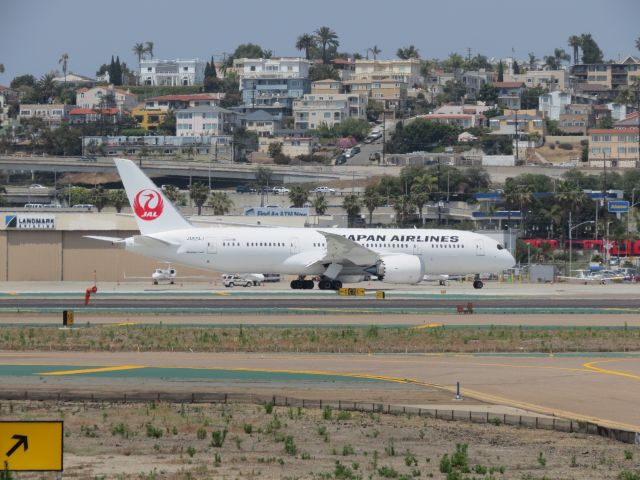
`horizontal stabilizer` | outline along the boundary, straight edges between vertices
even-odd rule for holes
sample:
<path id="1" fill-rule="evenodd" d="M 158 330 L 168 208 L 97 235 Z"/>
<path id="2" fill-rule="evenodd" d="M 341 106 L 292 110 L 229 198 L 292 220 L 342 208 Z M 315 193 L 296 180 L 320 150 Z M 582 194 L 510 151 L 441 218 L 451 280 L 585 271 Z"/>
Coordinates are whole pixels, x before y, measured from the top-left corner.
<path id="1" fill-rule="evenodd" d="M 88 235 L 83 237 L 96 240 L 109 242 L 114 244 L 127 242 L 125 238 L 115 237 L 103 236 L 98 236 Z"/>

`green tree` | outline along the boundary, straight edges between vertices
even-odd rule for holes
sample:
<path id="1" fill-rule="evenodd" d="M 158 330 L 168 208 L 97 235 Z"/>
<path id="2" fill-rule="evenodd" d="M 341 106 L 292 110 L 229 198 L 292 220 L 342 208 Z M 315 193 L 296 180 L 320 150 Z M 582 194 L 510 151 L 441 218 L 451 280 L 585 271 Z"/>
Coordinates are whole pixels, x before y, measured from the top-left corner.
<path id="1" fill-rule="evenodd" d="M 64 82 L 66 85 L 66 80 L 68 64 L 69 57 L 68 53 L 63 53 L 60 58 L 58 62 L 58 63 L 62 65 L 62 67 L 64 78 Z"/>
<path id="2" fill-rule="evenodd" d="M 399 58 L 405 60 L 413 58 L 420 58 L 419 51 L 414 45 L 410 45 L 407 47 L 397 49 L 396 56 Z"/>
<path id="3" fill-rule="evenodd" d="M 234 204 L 233 202 L 225 192 L 212 192 L 210 198 L 209 196 L 208 205 L 213 211 L 213 215 L 225 215 L 229 213 Z"/>
<path id="4" fill-rule="evenodd" d="M 481 86 L 478 95 L 478 99 L 489 104 L 495 104 L 498 99 L 498 89 L 490 84 L 486 83 Z"/>
<path id="5" fill-rule="evenodd" d="M 352 194 L 345 197 L 343 203 L 342 208 L 346 211 L 348 219 L 348 227 L 353 228 L 355 220 L 360 213 L 361 206 L 360 201 L 357 195 Z"/>
<path id="6" fill-rule="evenodd" d="M 146 44 L 145 45 L 144 50 L 146 54 L 148 54 L 151 59 L 155 58 L 154 57 L 154 42 L 148 41 L 144 43 Z"/>
<path id="7" fill-rule="evenodd" d="M 547 56 L 544 57 L 545 64 L 552 70 L 558 70 L 562 68 L 563 62 L 567 62 L 571 60 L 571 56 L 562 48 L 555 48 L 553 55 Z"/>
<path id="8" fill-rule="evenodd" d="M 443 62 L 444 69 L 450 72 L 455 72 L 455 71 L 463 68 L 465 62 L 464 58 L 460 55 L 456 53 L 451 53 L 448 58 L 448 59 Z"/>
<path id="9" fill-rule="evenodd" d="M 268 149 L 268 153 L 271 158 L 274 159 L 279 156 L 282 155 L 282 143 L 280 142 L 273 142 L 269 144 Z"/>
<path id="10" fill-rule="evenodd" d="M 498 66 L 497 82 L 503 82 L 504 80 L 504 66 L 502 60 L 500 60 Z"/>
<path id="11" fill-rule="evenodd" d="M 108 202 L 116 208 L 117 213 L 121 213 L 123 207 L 128 204 L 128 199 L 125 191 L 121 189 L 117 189 L 113 190 L 110 190 L 108 194 Z"/>
<path id="12" fill-rule="evenodd" d="M 273 184 L 272 179 L 273 171 L 268 167 L 258 166 L 255 173 L 255 183 L 260 187 L 268 186 Z"/>
<path id="13" fill-rule="evenodd" d="M 36 85 L 36 91 L 39 99 L 39 103 L 49 103 L 54 97 L 56 88 L 54 80 L 55 77 L 53 73 L 48 73 L 41 77 L 38 81 Z"/>
<path id="14" fill-rule="evenodd" d="M 324 64 L 328 63 L 328 48 L 336 48 L 339 46 L 338 35 L 332 30 L 328 27 L 324 26 L 319 28 L 314 32 L 316 37 L 317 41 L 321 46 L 322 58 Z"/>
<path id="15" fill-rule="evenodd" d="M 139 68 L 140 67 L 141 61 L 145 56 L 147 52 L 145 47 L 143 43 L 135 43 L 133 47 L 133 53 L 137 56 L 139 64 Z"/>
<path id="16" fill-rule="evenodd" d="M 466 93 L 466 86 L 462 82 L 455 80 L 450 80 L 445 83 L 443 88 L 444 94 L 443 98 L 444 102 L 460 102 L 464 97 Z"/>
<path id="17" fill-rule="evenodd" d="M 428 201 L 431 194 L 438 189 L 437 180 L 435 176 L 429 174 L 425 174 L 416 178 L 415 178 L 411 185 L 410 190 L 411 200 L 418 210 L 421 223 L 424 224 L 423 211 L 424 206 Z"/>
<path id="18" fill-rule="evenodd" d="M 347 118 L 340 123 L 334 126 L 334 130 L 337 136 L 344 137 L 354 137 L 358 141 L 362 141 L 369 134 L 370 126 L 368 122 L 364 120 L 353 118 Z"/>
<path id="19" fill-rule="evenodd" d="M 573 50 L 573 61 L 574 65 L 579 63 L 579 49 L 581 45 L 581 39 L 579 36 L 575 35 L 571 35 L 568 40 L 568 44 Z"/>
<path id="20" fill-rule="evenodd" d="M 457 126 L 439 123 L 419 118 L 400 129 L 396 129 L 387 145 L 390 153 L 403 153 L 428 150 L 437 147 L 457 144 L 457 138 L 462 129 Z"/>
<path id="21" fill-rule="evenodd" d="M 525 88 L 521 96 L 521 109 L 532 109 L 539 110 L 539 98 L 546 90 L 541 86 L 530 88 Z"/>
<path id="22" fill-rule="evenodd" d="M 603 129 L 609 129 L 613 128 L 613 121 L 611 117 L 609 116 L 604 116 L 599 120 L 598 124 L 598 128 Z"/>
<path id="23" fill-rule="evenodd" d="M 92 190 L 92 195 L 91 199 L 93 204 L 100 213 L 104 207 L 108 204 L 108 195 L 103 186 L 99 185 Z"/>
<path id="24" fill-rule="evenodd" d="M 520 74 L 521 72 L 520 66 L 519 66 L 518 62 L 514 60 L 512 68 L 513 70 L 513 74 L 516 75 Z"/>
<path id="25" fill-rule="evenodd" d="M 581 34 L 580 39 L 580 46 L 582 50 L 582 64 L 590 64 L 603 63 L 603 52 L 595 41 L 590 33 L 585 34 Z"/>
<path id="26" fill-rule="evenodd" d="M 306 33 L 299 36 L 296 42 L 295 47 L 297 50 L 305 52 L 305 57 L 308 61 L 311 59 L 310 54 L 310 50 L 316 47 L 316 38 L 312 35 Z"/>
<path id="27" fill-rule="evenodd" d="M 370 99 L 367 106 L 366 113 L 368 121 L 373 121 L 378 120 L 379 116 L 383 113 L 384 109 L 384 105 L 380 102 L 373 99 Z"/>
<path id="28" fill-rule="evenodd" d="M 372 47 L 367 49 L 367 60 L 368 58 L 368 53 L 371 52 L 373 56 L 373 59 L 376 60 L 378 55 L 382 52 L 381 49 L 379 49 L 377 45 L 375 45 Z"/>
<path id="29" fill-rule="evenodd" d="M 637 38 L 639 39 L 636 39 L 635 45 L 636 49 L 640 51 L 640 37 Z"/>
<path id="30" fill-rule="evenodd" d="M 536 53 L 530 52 L 528 54 L 528 61 L 529 69 L 533 70 L 536 66 L 536 64 L 538 60 L 535 54 Z"/>
<path id="31" fill-rule="evenodd" d="M 290 189 L 288 196 L 294 207 L 299 208 L 303 207 L 308 200 L 309 191 L 305 188 L 300 185 L 293 185 Z"/>
<path id="32" fill-rule="evenodd" d="M 5 72 L 5 68 L 4 64 L 0 63 L 0 74 L 3 74 Z"/>
<path id="33" fill-rule="evenodd" d="M 184 203 L 183 195 L 175 185 L 169 184 L 164 187 L 164 193 L 165 197 L 171 201 L 175 206 L 180 205 Z"/>
<path id="34" fill-rule="evenodd" d="M 378 191 L 378 188 L 376 184 L 370 184 L 365 187 L 363 198 L 363 203 L 369 214 L 369 226 L 373 225 L 372 224 L 372 219 L 373 213 L 377 207 L 381 205 L 382 201 L 383 200 Z"/>
<path id="35" fill-rule="evenodd" d="M 210 192 L 207 186 L 203 183 L 199 182 L 196 182 L 191 184 L 189 188 L 189 196 L 197 208 L 197 215 L 200 216 L 201 215 L 202 207 L 206 202 Z"/>
<path id="36" fill-rule="evenodd" d="M 312 200 L 312 205 L 317 215 L 321 216 L 325 214 L 329 206 L 325 195 L 321 194 L 317 194 Z"/>
<path id="37" fill-rule="evenodd" d="M 397 223 L 402 226 L 407 224 L 410 216 L 415 210 L 415 206 L 412 202 L 410 197 L 406 195 L 402 195 L 395 198 L 393 207 L 396 214 Z"/>
<path id="38" fill-rule="evenodd" d="M 328 79 L 339 80 L 340 78 L 339 72 L 336 68 L 329 64 L 315 64 L 310 67 L 309 72 L 309 78 L 312 82 Z"/>
<path id="39" fill-rule="evenodd" d="M 239 45 L 231 55 L 225 60 L 224 65 L 227 68 L 233 66 L 234 59 L 245 58 L 270 58 L 272 53 L 271 51 L 262 49 L 262 47 L 256 44 L 250 43 Z"/>

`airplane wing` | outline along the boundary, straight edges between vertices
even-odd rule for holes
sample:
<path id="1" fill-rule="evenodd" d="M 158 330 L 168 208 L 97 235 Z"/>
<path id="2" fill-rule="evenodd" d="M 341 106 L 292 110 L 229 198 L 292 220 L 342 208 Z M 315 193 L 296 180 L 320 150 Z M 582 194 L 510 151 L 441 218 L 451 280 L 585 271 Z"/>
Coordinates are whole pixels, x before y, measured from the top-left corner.
<path id="1" fill-rule="evenodd" d="M 375 264 L 380 256 L 377 253 L 343 236 L 320 230 L 317 231 L 324 236 L 327 242 L 327 253 L 321 261 L 324 263 L 351 263 L 356 265 L 367 266 Z"/>
<path id="2" fill-rule="evenodd" d="M 118 243 L 122 243 L 126 242 L 126 238 L 115 237 L 103 236 L 98 236 L 88 235 L 83 237 L 86 238 L 102 241 L 110 242 L 114 244 Z"/>

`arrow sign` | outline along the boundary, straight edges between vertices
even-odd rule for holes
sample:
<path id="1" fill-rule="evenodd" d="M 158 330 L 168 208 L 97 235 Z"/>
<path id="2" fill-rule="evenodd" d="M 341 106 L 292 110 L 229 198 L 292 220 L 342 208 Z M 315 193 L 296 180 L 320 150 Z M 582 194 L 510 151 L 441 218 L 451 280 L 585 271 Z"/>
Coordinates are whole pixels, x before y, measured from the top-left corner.
<path id="1" fill-rule="evenodd" d="M 25 453 L 28 449 L 28 437 L 25 435 L 17 435 L 17 434 L 12 436 L 12 438 L 18 440 L 15 444 L 6 454 L 7 457 L 10 457 L 21 445 L 22 447 L 23 445 Z"/>

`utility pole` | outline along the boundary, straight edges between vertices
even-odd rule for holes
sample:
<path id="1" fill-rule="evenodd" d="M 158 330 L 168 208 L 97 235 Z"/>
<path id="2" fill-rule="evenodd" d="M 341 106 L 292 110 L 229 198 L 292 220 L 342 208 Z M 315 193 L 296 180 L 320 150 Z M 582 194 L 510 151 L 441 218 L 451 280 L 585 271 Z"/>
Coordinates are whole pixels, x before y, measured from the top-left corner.
<path id="1" fill-rule="evenodd" d="M 382 140 L 382 166 L 386 165 L 385 153 L 386 135 L 386 117 L 384 107 L 383 108 L 382 116 L 383 118 L 383 123 L 382 127 L 383 131 Z"/>
<path id="2" fill-rule="evenodd" d="M 518 165 L 519 159 L 519 152 L 518 145 L 519 145 L 518 138 L 518 109 L 516 109 L 515 112 L 515 143 L 516 153 L 515 151 L 516 166 Z"/>

